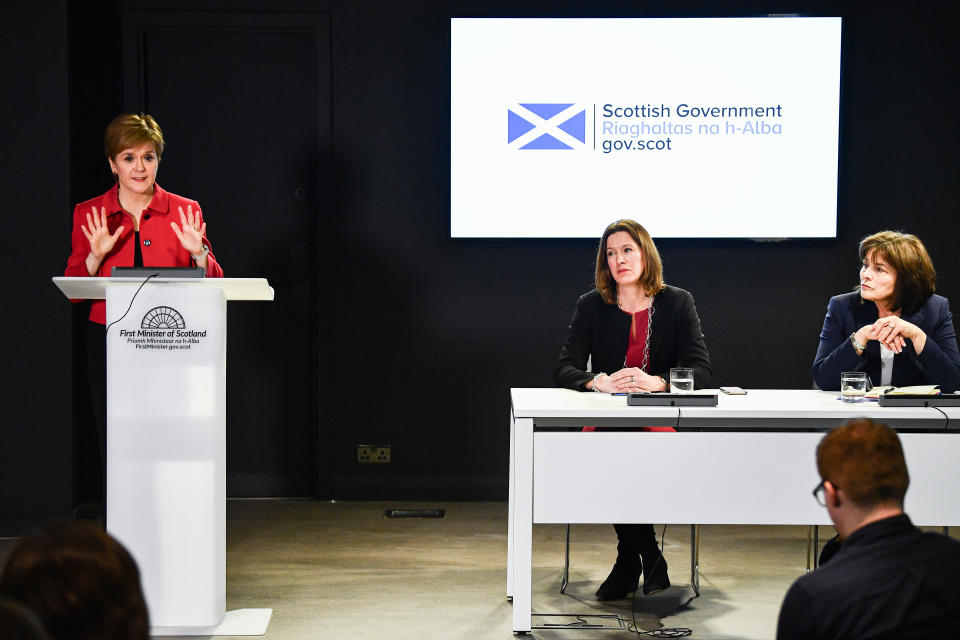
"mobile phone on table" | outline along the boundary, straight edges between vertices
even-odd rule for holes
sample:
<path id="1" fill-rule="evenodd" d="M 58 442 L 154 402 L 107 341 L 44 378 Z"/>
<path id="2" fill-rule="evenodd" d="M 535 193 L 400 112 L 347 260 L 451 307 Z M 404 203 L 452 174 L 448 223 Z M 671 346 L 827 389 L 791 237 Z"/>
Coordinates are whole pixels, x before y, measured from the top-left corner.
<path id="1" fill-rule="evenodd" d="M 742 388 L 738 386 L 720 386 L 720 391 L 726 394 L 731 395 L 746 395 L 747 391 Z"/>

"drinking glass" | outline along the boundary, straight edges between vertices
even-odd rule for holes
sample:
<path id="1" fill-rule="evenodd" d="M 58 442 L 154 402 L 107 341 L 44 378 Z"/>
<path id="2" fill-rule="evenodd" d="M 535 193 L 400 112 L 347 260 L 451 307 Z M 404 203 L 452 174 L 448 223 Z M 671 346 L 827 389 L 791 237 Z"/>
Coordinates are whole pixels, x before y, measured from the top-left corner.
<path id="1" fill-rule="evenodd" d="M 670 369 L 670 392 L 679 394 L 692 392 L 694 387 L 694 376 L 692 368 L 684 368 L 679 367 Z"/>
<path id="2" fill-rule="evenodd" d="M 843 402 L 854 403 L 863 401 L 867 386 L 866 381 L 867 381 L 866 372 L 859 371 L 855 372 L 841 372 L 841 398 Z"/>

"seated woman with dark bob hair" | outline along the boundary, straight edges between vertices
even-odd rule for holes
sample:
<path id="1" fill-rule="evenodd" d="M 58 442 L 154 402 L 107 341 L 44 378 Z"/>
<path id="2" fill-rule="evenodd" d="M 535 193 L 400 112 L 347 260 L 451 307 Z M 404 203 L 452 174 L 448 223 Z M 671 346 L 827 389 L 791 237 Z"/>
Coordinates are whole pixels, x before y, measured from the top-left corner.
<path id="1" fill-rule="evenodd" d="M 862 263 L 859 286 L 853 292 L 832 297 L 829 303 L 812 372 L 815 383 L 823 390 L 839 390 L 841 373 L 847 371 L 865 371 L 873 384 L 886 386 L 939 385 L 943 392 L 954 392 L 960 385 L 960 357 L 948 299 L 934 294 L 936 276 L 932 262 L 924 246 L 916 236 L 893 231 L 882 231 L 863 238 L 858 249 Z"/>

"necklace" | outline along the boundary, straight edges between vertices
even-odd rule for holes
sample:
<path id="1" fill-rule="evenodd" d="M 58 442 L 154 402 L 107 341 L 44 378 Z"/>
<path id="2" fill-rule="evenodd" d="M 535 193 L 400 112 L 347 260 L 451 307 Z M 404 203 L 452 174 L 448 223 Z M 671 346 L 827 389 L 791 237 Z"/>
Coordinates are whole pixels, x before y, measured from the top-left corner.
<path id="1" fill-rule="evenodd" d="M 643 355 L 640 369 L 645 372 L 648 373 L 647 369 L 649 361 L 650 338 L 652 330 L 652 320 L 654 312 L 654 307 L 652 303 L 648 308 L 647 321 L 647 327 Z M 631 323 L 631 331 L 633 329 L 635 318 L 634 314 L 631 314 L 632 318 Z M 626 358 L 625 356 L 623 363 L 624 368 L 627 368 Z M 623 309 L 618 300 L 618 306 L 622 311 Z"/>

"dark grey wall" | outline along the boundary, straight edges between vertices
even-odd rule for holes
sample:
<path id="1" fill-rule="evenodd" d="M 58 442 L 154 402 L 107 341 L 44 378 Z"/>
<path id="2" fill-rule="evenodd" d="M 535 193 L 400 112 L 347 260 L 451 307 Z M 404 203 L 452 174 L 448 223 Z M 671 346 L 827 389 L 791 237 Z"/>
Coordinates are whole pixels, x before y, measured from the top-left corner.
<path id="1" fill-rule="evenodd" d="M 383 4 L 379 10 L 334 13 L 334 156 L 340 175 L 334 201 L 340 250 L 338 327 L 347 345 L 336 350 L 337 392 L 350 406 L 365 407 L 358 422 L 344 420 L 335 430 L 336 471 L 344 495 L 395 495 L 377 468 L 369 478 L 350 462 L 350 444 L 361 440 L 394 444 L 393 481 L 416 495 L 503 496 L 507 465 L 507 416 L 509 386 L 551 386 L 551 366 L 577 296 L 591 287 L 593 242 L 481 242 L 448 240 L 448 104 L 447 19 L 448 15 L 658 13 L 667 4 L 675 11 L 716 11 L 718 3 L 524 3 L 491 8 L 487 3 L 457 4 L 448 11 Z M 864 234 L 890 227 L 915 232 L 927 242 L 939 271 L 941 292 L 954 299 L 960 294 L 960 258 L 955 250 L 957 190 L 955 152 L 958 128 L 947 112 L 956 101 L 957 42 L 944 15 L 925 5 L 899 5 L 896 11 L 874 8 L 874 2 L 841 6 L 847 18 L 848 58 L 845 68 L 839 241 L 777 245 L 706 242 L 661 242 L 667 280 L 694 293 L 717 374 L 716 383 L 751 387 L 811 387 L 809 372 L 828 298 L 855 286 L 858 276 L 857 242 Z M 830 10 L 821 3 L 738 3 L 743 12 Z"/>
<path id="2" fill-rule="evenodd" d="M 69 189 L 70 185 L 67 38 L 67 18 L 64 2 L 47 2 L 4 8 L 0 34 L 4 99 L 0 101 L 3 126 L 1 156 L 0 187 L 5 195 L 4 229 L 0 234 L 0 264 L 4 276 L 5 302 L 0 318 L 0 341 L 2 352 L 2 434 L 0 438 L 0 534 L 19 531 L 39 519 L 68 513 L 71 505 L 71 408 L 73 400 L 69 371 L 71 353 L 70 306 L 49 279 L 60 271 L 69 242 Z"/>
<path id="3" fill-rule="evenodd" d="M 720 5 L 714 2 L 411 2 L 333 1 L 269 3 L 273 9 L 330 12 L 333 114 L 330 191 L 317 210 L 335 269 L 317 275 L 331 293 L 318 310 L 333 330 L 322 338 L 318 367 L 334 382 L 318 391 L 319 469 L 333 498 L 441 499 L 506 498 L 508 389 L 512 386 L 549 386 L 553 361 L 577 296 L 591 287 L 592 241 L 533 242 L 452 241 L 448 238 L 449 106 L 448 17 L 462 15 L 681 15 L 842 12 L 846 19 L 841 155 L 840 238 L 836 241 L 771 245 L 728 242 L 661 242 L 667 281 L 694 292 L 719 383 L 753 387 L 810 387 L 809 369 L 828 297 L 851 288 L 857 281 L 856 243 L 862 235 L 887 227 L 916 232 L 926 243 L 940 274 L 940 293 L 960 300 L 960 256 L 955 249 L 958 127 L 950 111 L 957 102 L 958 42 L 945 9 L 922 1 L 887 9 L 873 3 L 745 2 Z M 31 92 L 16 97 L 13 122 L 43 123 L 42 146 L 18 128 L 18 179 L 8 187 L 22 205 L 9 211 L 3 254 L 11 273 L 40 272 L 17 308 L 42 309 L 40 328 L 6 313 L 6 336 L 27 334 L 28 340 L 10 340 L 20 381 L 3 391 L 7 406 L 20 406 L 34 396 L 41 412 L 18 408 L 20 421 L 30 416 L 34 426 L 5 429 L 24 459 L 46 460 L 41 443 L 54 440 L 63 456 L 66 408 L 45 401 L 41 390 L 68 388 L 67 311 L 45 280 L 63 267 L 71 201 L 101 192 L 99 135 L 110 116 L 119 109 L 116 51 L 101 43 L 96 55 L 73 44 L 71 92 L 64 94 L 65 44 L 61 3 L 59 28 L 43 20 L 36 57 L 17 57 L 30 67 Z M 67 469 L 20 464 L 16 476 L 42 513 L 69 481 Z M 222 9 L 228 2 L 175 3 L 135 1 L 93 5 L 92 12 L 71 12 L 74 26 L 99 15 L 108 34 L 124 8 Z M 356 443 L 391 443 L 394 462 L 385 466 L 357 466 L 353 459 Z M 64 146 L 66 114 L 71 113 L 74 139 L 85 138 L 67 161 Z M 3 496 L 0 513 L 14 513 L 21 498 Z M 231 10 L 266 9 L 267 3 L 229 2 Z M 92 103 L 84 84 L 99 86 L 103 98 Z M 29 19 L 38 22 L 44 9 L 23 9 Z M 72 199 L 63 194 L 73 178 Z"/>

